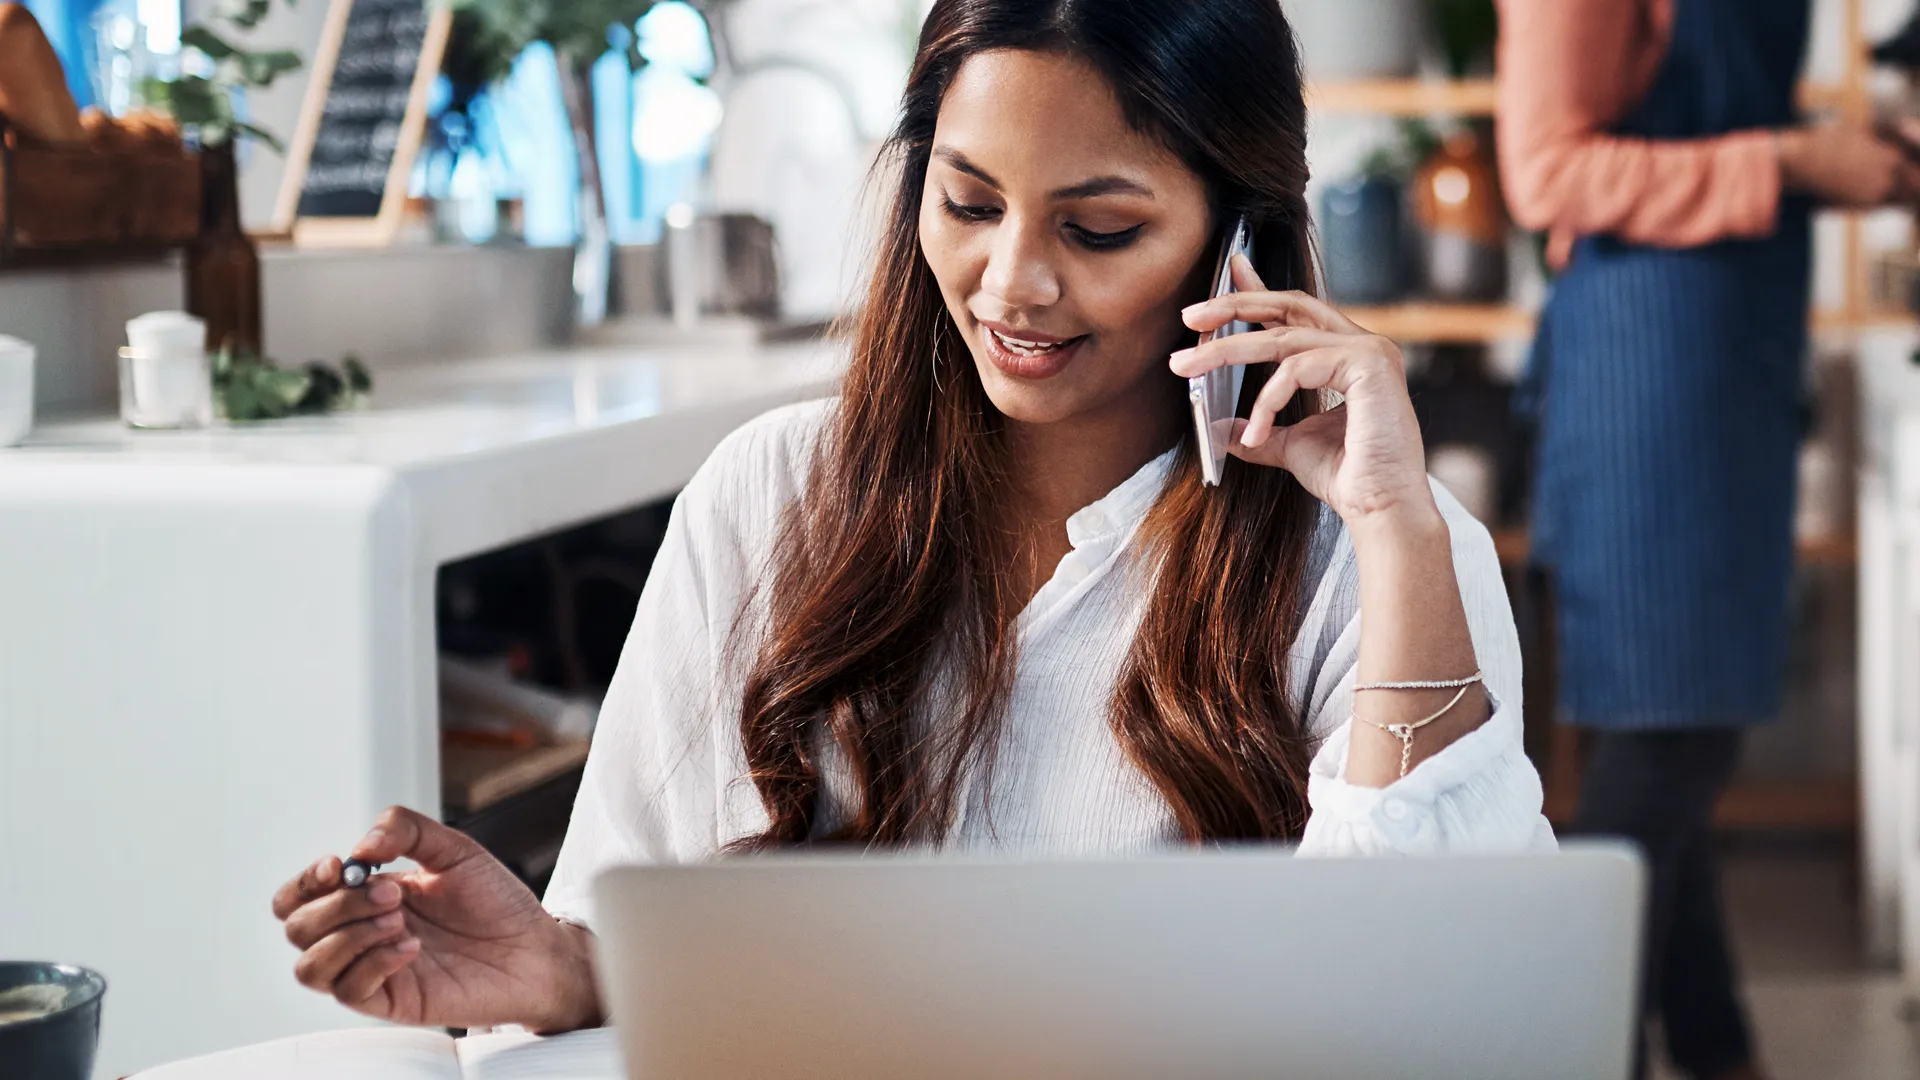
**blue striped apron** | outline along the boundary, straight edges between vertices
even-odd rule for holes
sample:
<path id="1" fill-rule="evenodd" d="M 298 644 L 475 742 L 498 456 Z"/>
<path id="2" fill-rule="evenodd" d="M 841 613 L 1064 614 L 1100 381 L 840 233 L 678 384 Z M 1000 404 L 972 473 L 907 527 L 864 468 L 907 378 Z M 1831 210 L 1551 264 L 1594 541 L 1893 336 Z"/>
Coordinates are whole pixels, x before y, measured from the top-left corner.
<path id="1" fill-rule="evenodd" d="M 1789 197 L 1771 237 L 1665 250 L 1601 236 L 1579 240 L 1567 269 L 1554 281 L 1533 350 L 1526 392 L 1538 429 L 1534 496 L 1534 558 L 1551 576 L 1558 615 L 1560 717 L 1571 724 L 1612 729 L 1738 726 L 1769 719 L 1778 709 L 1787 648 L 1796 458 L 1809 299 L 1810 206 Z M 1672 44 L 1650 92 L 1615 131 L 1655 139 L 1686 139 L 1795 122 L 1795 89 L 1807 34 L 1809 0 L 1677 0 Z"/>

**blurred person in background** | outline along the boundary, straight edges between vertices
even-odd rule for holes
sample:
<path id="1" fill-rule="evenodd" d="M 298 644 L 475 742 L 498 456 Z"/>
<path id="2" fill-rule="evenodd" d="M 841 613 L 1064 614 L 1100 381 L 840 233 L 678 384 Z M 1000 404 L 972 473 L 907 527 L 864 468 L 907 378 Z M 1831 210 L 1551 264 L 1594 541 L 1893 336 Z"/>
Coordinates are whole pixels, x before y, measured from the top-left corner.
<path id="1" fill-rule="evenodd" d="M 1710 833 L 1711 809 L 1735 768 L 1743 729 L 1776 715 L 1786 666 L 1796 453 L 1808 326 L 1811 210 L 1818 202 L 1859 208 L 1914 199 L 1920 174 L 1898 146 L 1851 122 L 1802 126 L 1794 102 L 1808 31 L 1810 0 L 1500 0 L 1498 139 L 1503 183 L 1517 222 L 1549 232 L 1548 261 L 1558 270 L 1535 343 L 1528 388 L 1540 426 L 1533 524 L 1533 556 L 1551 578 L 1558 613 L 1559 719 L 1594 732 L 1573 831 L 1627 836 L 1644 846 L 1652 866 L 1645 1005 L 1662 1019 L 1670 1058 L 1692 1077 L 1760 1077 L 1722 922 Z"/>

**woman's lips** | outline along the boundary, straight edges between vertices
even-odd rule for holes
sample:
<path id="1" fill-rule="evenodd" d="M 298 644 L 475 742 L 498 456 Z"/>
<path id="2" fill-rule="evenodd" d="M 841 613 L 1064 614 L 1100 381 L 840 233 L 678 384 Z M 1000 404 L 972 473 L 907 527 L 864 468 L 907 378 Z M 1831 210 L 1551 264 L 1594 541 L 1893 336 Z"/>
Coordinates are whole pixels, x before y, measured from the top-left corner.
<path id="1" fill-rule="evenodd" d="M 1070 364 L 1086 340 L 1086 334 L 1052 343 L 1046 343 L 1009 333 L 1005 334 L 981 323 L 980 330 L 988 357 L 996 367 L 1012 377 L 1031 380 L 1042 380 L 1058 374 Z"/>

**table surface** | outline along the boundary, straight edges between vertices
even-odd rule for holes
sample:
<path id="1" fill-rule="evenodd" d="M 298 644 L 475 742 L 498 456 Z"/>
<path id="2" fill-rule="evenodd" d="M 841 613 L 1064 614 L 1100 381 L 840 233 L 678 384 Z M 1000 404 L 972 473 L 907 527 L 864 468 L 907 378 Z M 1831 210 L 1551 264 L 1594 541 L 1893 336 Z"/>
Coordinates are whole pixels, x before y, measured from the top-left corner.
<path id="1" fill-rule="evenodd" d="M 759 397 L 790 401 L 797 390 L 827 392 L 840 365 L 841 349 L 816 341 L 770 345 L 584 347 L 396 367 L 377 373 L 373 405 L 366 411 L 242 424 L 220 424 L 197 431 L 135 431 L 110 416 L 52 417 L 37 425 L 19 447 L 0 450 L 0 462 L 11 469 L 99 464 L 218 464 L 378 466 L 404 473 L 529 444 L 575 436 Z"/>

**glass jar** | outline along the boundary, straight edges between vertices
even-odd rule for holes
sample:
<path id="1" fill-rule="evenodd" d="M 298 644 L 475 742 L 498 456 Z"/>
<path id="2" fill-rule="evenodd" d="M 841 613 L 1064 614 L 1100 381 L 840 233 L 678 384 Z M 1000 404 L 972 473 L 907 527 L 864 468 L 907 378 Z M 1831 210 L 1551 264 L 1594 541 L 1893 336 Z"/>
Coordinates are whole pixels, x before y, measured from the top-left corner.
<path id="1" fill-rule="evenodd" d="M 131 427 L 143 429 L 187 429 L 205 427 L 213 420 L 213 406 L 210 364 L 206 352 L 149 353 L 122 347 L 119 351 L 121 418 Z"/>

